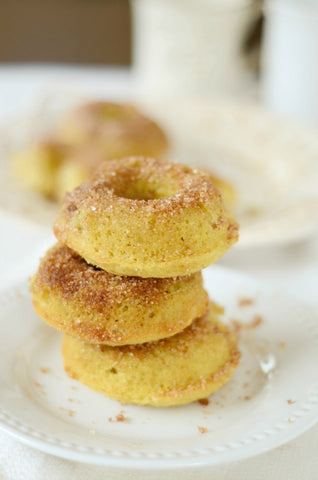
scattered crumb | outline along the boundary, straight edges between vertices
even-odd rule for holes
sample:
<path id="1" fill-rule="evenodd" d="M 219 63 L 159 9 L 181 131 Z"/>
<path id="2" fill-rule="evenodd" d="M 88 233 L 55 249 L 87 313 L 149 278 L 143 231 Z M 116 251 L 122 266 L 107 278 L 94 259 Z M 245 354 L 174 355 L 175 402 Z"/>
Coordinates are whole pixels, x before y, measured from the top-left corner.
<path id="1" fill-rule="evenodd" d="M 287 399 L 287 404 L 290 405 L 294 404 L 296 401 L 291 399 Z"/>
<path id="2" fill-rule="evenodd" d="M 123 412 L 121 412 L 115 417 L 109 417 L 108 420 L 110 423 L 115 422 L 121 422 L 128 423 L 130 421 L 128 417 L 125 416 Z"/>
<path id="3" fill-rule="evenodd" d="M 250 207 L 246 209 L 246 215 L 254 218 L 260 216 L 261 213 L 259 208 L 255 207 Z"/>
<path id="4" fill-rule="evenodd" d="M 235 319 L 231 319 L 230 322 L 230 324 L 233 330 L 237 333 L 243 328 L 244 328 L 244 324 L 241 324 L 243 323 Z"/>
<path id="5" fill-rule="evenodd" d="M 41 367 L 40 369 L 41 373 L 46 374 L 48 374 L 50 371 L 50 369 L 46 367 Z"/>
<path id="6" fill-rule="evenodd" d="M 279 344 L 279 348 L 284 349 L 286 345 L 286 343 L 284 342 L 280 342 Z"/>
<path id="7" fill-rule="evenodd" d="M 243 399 L 247 401 L 251 399 L 252 398 L 248 395 L 244 396 Z"/>
<path id="8" fill-rule="evenodd" d="M 78 403 L 76 404 L 80 403 L 80 401 L 76 399 L 72 398 L 68 398 L 68 401 L 72 403 Z"/>
<path id="9" fill-rule="evenodd" d="M 243 307 L 248 306 L 254 304 L 254 300 L 250 298 L 239 298 L 237 303 L 239 307 Z"/>
<path id="10" fill-rule="evenodd" d="M 261 315 L 255 315 L 252 322 L 250 324 L 251 328 L 254 328 L 258 326 L 262 323 L 263 320 Z"/>
<path id="11" fill-rule="evenodd" d="M 62 407 L 59 407 L 59 410 L 63 412 L 68 413 L 66 414 L 70 417 L 73 417 L 75 413 L 73 410 Z"/>
<path id="12" fill-rule="evenodd" d="M 203 406 L 208 406 L 209 404 L 210 403 L 208 398 L 204 398 L 197 401 Z"/>
<path id="13" fill-rule="evenodd" d="M 36 381 L 34 381 L 34 384 L 36 388 L 38 388 L 41 395 L 46 396 L 47 394 L 44 387 L 40 382 Z"/>
<path id="14" fill-rule="evenodd" d="M 208 429 L 204 427 L 200 426 L 198 426 L 198 430 L 200 434 L 203 434 L 208 432 Z"/>
<path id="15" fill-rule="evenodd" d="M 71 386 L 72 391 L 73 390 L 77 390 L 79 388 L 76 386 Z"/>
<path id="16" fill-rule="evenodd" d="M 218 400 L 217 400 L 213 402 L 214 404 L 221 408 L 225 407 L 223 406 L 225 405 Z"/>
<path id="17" fill-rule="evenodd" d="M 261 324 L 263 320 L 261 316 L 262 315 L 255 315 L 252 321 L 247 323 L 239 321 L 240 320 L 232 319 L 230 323 L 232 327 L 235 332 L 238 332 L 244 329 L 245 330 L 252 329 L 257 327 Z"/>
<path id="18" fill-rule="evenodd" d="M 288 420 L 287 418 L 288 423 L 292 423 L 295 421 L 293 419 L 289 417 Z"/>
<path id="19" fill-rule="evenodd" d="M 243 388 L 246 388 L 244 389 L 248 388 L 249 384 L 250 383 L 247 382 L 243 383 Z"/>
<path id="20" fill-rule="evenodd" d="M 118 414 L 116 417 L 116 421 L 120 422 L 124 422 L 126 419 L 126 417 L 122 414 Z"/>

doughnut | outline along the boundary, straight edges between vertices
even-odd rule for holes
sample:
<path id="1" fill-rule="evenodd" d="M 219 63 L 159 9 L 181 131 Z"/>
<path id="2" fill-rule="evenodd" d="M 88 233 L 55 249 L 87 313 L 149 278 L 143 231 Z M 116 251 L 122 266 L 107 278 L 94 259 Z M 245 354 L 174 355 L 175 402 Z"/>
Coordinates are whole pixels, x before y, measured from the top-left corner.
<path id="1" fill-rule="evenodd" d="M 64 144 L 51 139 L 45 139 L 34 142 L 25 149 L 15 154 L 12 159 L 14 172 L 21 182 L 28 188 L 46 197 L 55 199 L 56 195 L 56 188 L 57 174 L 66 156 L 70 154 L 70 147 Z"/>
<path id="2" fill-rule="evenodd" d="M 58 240 L 71 248 L 84 258 L 87 262 L 114 274 L 145 277 L 172 277 L 186 275 L 199 271 L 219 259 L 238 238 L 238 225 L 225 208 L 221 193 L 215 187 L 209 174 L 178 164 L 142 157 L 129 157 L 105 163 L 85 182 L 65 197 L 63 206 L 54 226 L 54 232 Z"/>
<path id="3" fill-rule="evenodd" d="M 141 114 L 136 108 L 131 105 L 118 104 L 100 101 L 83 105 L 74 110 L 57 128 L 50 139 L 38 140 L 14 155 L 12 160 L 14 173 L 27 188 L 54 200 L 61 200 L 66 192 L 73 189 L 88 177 L 97 165 L 103 161 L 128 155 L 151 155 L 161 157 L 166 151 L 168 147 L 168 141 L 165 134 L 155 122 Z"/>
<path id="4" fill-rule="evenodd" d="M 92 172 L 97 169 L 100 164 L 109 159 L 107 156 L 90 144 L 74 148 L 73 149 L 58 170 L 56 181 L 56 198 L 62 203 L 65 193 L 71 191 L 87 179 Z"/>
<path id="5" fill-rule="evenodd" d="M 68 375 L 92 389 L 103 393 L 110 397 L 126 403 L 164 407 L 180 405 L 192 402 L 199 399 L 205 398 L 219 389 L 231 378 L 238 363 L 240 356 L 234 335 L 217 319 L 221 309 L 212 304 L 207 313 L 195 321 L 183 331 L 171 337 L 154 342 L 137 345 L 130 345 L 119 347 L 113 347 L 89 344 L 68 336 L 63 337 L 62 352 L 64 360 L 64 367 Z"/>
<path id="6" fill-rule="evenodd" d="M 96 166 L 98 165 L 97 160 L 103 161 L 101 155 L 92 148 L 84 149 L 86 155 L 84 155 L 82 149 L 74 152 L 60 166 L 57 172 L 56 176 L 55 199 L 62 203 L 65 193 L 71 191 L 87 179 Z M 83 158 L 87 161 L 82 161 Z"/>
<path id="7" fill-rule="evenodd" d="M 73 154 L 66 158 L 57 171 L 56 188 L 55 196 L 61 203 L 66 192 L 70 192 L 88 178 L 90 174 L 96 170 L 103 161 L 108 160 L 102 153 L 92 146 L 88 145 L 74 150 Z M 209 172 L 212 180 L 216 188 L 219 189 L 222 194 L 226 207 L 230 210 L 235 206 L 237 199 L 237 195 L 233 185 L 221 178 L 214 175 L 213 173 Z"/>
<path id="8" fill-rule="evenodd" d="M 223 198 L 226 208 L 230 210 L 234 207 L 237 202 L 237 193 L 235 189 L 232 184 L 225 180 L 210 173 L 213 182 L 215 186 L 222 194 Z"/>
<path id="9" fill-rule="evenodd" d="M 90 174 L 96 170 L 103 161 L 107 160 L 106 156 L 91 145 L 87 145 L 73 151 L 60 166 L 57 172 L 56 179 L 56 189 L 55 196 L 61 203 L 66 192 L 70 192 L 88 178 Z M 221 191 L 226 207 L 230 210 L 233 208 L 236 202 L 236 192 L 233 186 L 225 180 L 210 173 L 213 182 L 216 188 Z"/>
<path id="10" fill-rule="evenodd" d="M 68 156 L 58 169 L 56 177 L 56 188 L 55 197 L 61 203 L 66 192 L 70 192 L 88 178 L 90 174 L 96 170 L 103 161 L 107 160 L 107 157 L 90 145 L 76 149 L 69 157 Z M 210 173 L 214 186 L 222 193 L 224 202 L 227 208 L 230 210 L 235 206 L 237 196 L 234 187 L 227 181 Z"/>
<path id="11" fill-rule="evenodd" d="M 99 149 L 109 158 L 118 158 L 130 155 L 140 155 L 160 157 L 166 152 L 168 146 L 168 142 L 164 133 L 161 129 L 155 122 L 141 114 L 137 108 L 129 104 L 121 104 L 102 101 L 95 101 L 80 106 L 70 113 L 61 123 L 57 129 L 56 135 L 59 140 L 72 145 L 80 145 L 93 143 L 95 147 Z"/>
<path id="12" fill-rule="evenodd" d="M 58 330 L 87 342 L 111 345 L 120 345 L 142 343 L 156 340 L 176 334 L 185 328 L 195 319 L 203 315 L 208 307 L 208 296 L 203 287 L 201 272 L 183 277 L 158 279 L 154 278 L 124 277 L 113 275 L 88 264 L 78 255 L 66 246 L 58 244 L 49 250 L 41 262 L 38 270 L 31 280 L 31 291 L 34 308 L 38 315 L 51 326 Z"/>

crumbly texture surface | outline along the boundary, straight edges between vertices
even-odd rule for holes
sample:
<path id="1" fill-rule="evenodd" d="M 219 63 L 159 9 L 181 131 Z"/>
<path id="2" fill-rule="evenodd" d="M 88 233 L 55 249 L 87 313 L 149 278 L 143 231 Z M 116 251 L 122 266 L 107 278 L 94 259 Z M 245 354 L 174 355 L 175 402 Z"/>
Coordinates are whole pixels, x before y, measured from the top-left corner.
<path id="1" fill-rule="evenodd" d="M 70 113 L 61 123 L 57 130 L 56 136 L 61 140 L 73 145 L 83 145 L 91 142 L 102 152 L 109 158 L 118 158 L 129 155 L 146 155 L 160 157 L 166 152 L 168 145 L 167 137 L 157 123 L 145 116 L 135 107 L 129 104 L 121 104 L 102 101 L 98 101 L 82 105 Z"/>
<path id="2" fill-rule="evenodd" d="M 215 304 L 211 304 L 207 314 L 195 321 L 182 332 L 169 338 L 146 344 L 131 346 L 115 347 L 87 344 L 71 337 L 64 337 L 62 349 L 65 370 L 73 378 L 78 380 L 92 389 L 103 393 L 122 402 L 144 405 L 151 405 L 160 407 L 181 405 L 205 398 L 223 386 L 232 376 L 238 364 L 240 356 L 234 335 L 218 320 L 219 309 Z"/>
<path id="3" fill-rule="evenodd" d="M 67 334 L 91 343 L 102 343 L 110 345 L 119 345 L 143 343 L 171 336 L 184 329 L 195 319 L 203 315 L 208 307 L 208 296 L 203 287 L 201 272 L 184 277 L 164 278 L 160 279 L 154 278 L 125 277 L 113 275 L 88 264 L 77 254 L 66 246 L 57 244 L 47 252 L 46 256 L 42 259 L 38 270 L 31 280 L 30 285 L 34 307 L 39 316 L 51 326 Z"/>
<path id="4" fill-rule="evenodd" d="M 77 252 L 90 263 L 117 275 L 134 275 L 144 277 L 170 277 L 190 274 L 206 267 L 221 257 L 238 239 L 238 225 L 225 208 L 221 193 L 214 185 L 211 175 L 185 166 L 144 157 L 129 157 L 113 161 L 103 163 L 91 178 L 65 197 L 62 209 L 54 226 L 54 231 L 57 239 Z"/>

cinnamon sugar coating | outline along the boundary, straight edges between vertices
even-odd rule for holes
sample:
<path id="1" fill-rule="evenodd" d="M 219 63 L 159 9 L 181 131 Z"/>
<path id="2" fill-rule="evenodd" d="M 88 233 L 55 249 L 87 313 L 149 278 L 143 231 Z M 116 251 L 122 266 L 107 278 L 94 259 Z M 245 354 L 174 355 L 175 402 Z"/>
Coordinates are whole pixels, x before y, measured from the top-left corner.
<path id="1" fill-rule="evenodd" d="M 40 317 L 53 327 L 88 342 L 112 345 L 119 345 L 139 343 L 155 340 L 173 335 L 186 327 L 196 318 L 202 315 L 207 307 L 208 297 L 203 287 L 201 272 L 184 277 L 165 278 L 161 279 L 117 276 L 88 264 L 77 254 L 65 245 L 57 244 L 47 252 L 46 256 L 42 259 L 38 271 L 31 280 L 31 290 L 34 307 Z"/>
<path id="2" fill-rule="evenodd" d="M 232 376 L 238 364 L 240 356 L 234 335 L 217 319 L 221 311 L 215 304 L 211 304 L 207 313 L 202 317 L 196 320 L 183 331 L 169 338 L 141 345 L 117 347 L 112 348 L 105 345 L 91 345 L 69 337 L 64 338 L 62 351 L 65 369 L 69 375 L 93 389 L 124 402 L 144 405 L 165 406 L 181 405 L 207 397 L 223 386 Z"/>
<path id="3" fill-rule="evenodd" d="M 101 162 L 129 155 L 150 155 L 160 157 L 164 155 L 168 147 L 168 140 L 162 129 L 151 119 L 143 115 L 133 105 L 118 104 L 106 102 L 94 102 L 80 106 L 74 110 L 51 135 L 50 138 L 39 140 L 33 143 L 13 156 L 12 161 L 15 174 L 26 187 L 54 200 L 61 201 L 67 191 L 70 191 L 84 181 Z"/>
<path id="4" fill-rule="evenodd" d="M 129 157 L 114 161 L 106 162 L 87 181 L 65 197 L 62 210 L 54 226 L 54 232 L 59 241 L 63 242 L 76 251 L 89 262 L 112 273 L 120 275 L 135 275 L 145 277 L 166 277 L 184 275 L 200 270 L 216 260 L 238 239 L 238 225 L 226 210 L 221 194 L 214 185 L 212 175 L 181 165 L 143 157 Z"/>
<path id="5" fill-rule="evenodd" d="M 156 122 L 145 116 L 134 106 L 130 104 L 122 104 L 103 101 L 95 101 L 80 106 L 74 110 L 62 121 L 57 130 L 57 137 L 68 143 L 75 145 L 82 145 L 92 142 L 98 150 L 104 153 L 109 158 L 118 158 L 129 155 L 151 155 L 161 157 L 167 149 L 168 145 L 168 141 L 165 134 Z"/>

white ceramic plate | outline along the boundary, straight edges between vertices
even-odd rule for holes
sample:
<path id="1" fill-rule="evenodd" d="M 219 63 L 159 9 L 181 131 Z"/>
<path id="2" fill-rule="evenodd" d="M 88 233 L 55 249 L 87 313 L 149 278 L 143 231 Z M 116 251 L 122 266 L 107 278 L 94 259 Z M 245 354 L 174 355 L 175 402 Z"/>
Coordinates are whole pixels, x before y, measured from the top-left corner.
<path id="1" fill-rule="evenodd" d="M 204 272 L 206 286 L 211 296 L 226 307 L 225 322 L 235 319 L 252 328 L 242 328 L 239 333 L 242 358 L 239 368 L 228 385 L 211 397 L 208 407 L 197 403 L 182 407 L 163 409 L 125 405 L 92 391 L 66 376 L 63 370 L 60 349 L 61 336 L 39 320 L 33 311 L 26 280 L 0 295 L 0 427 L 26 444 L 55 455 L 84 462 L 125 467 L 168 468 L 190 465 L 208 465 L 242 459 L 269 450 L 294 438 L 312 426 L 318 420 L 318 317 L 313 312 L 247 277 L 219 267 L 211 267 Z M 116 416 L 122 413 L 127 421 L 118 423 Z M 253 300 L 251 305 L 239 305 L 244 299 Z M 199 428 L 208 429 L 205 433 L 199 433 Z"/>
<path id="2" fill-rule="evenodd" d="M 259 245 L 284 244 L 308 237 L 318 225 L 318 134 L 276 117 L 259 107 L 242 103 L 214 101 L 201 103 L 192 101 L 182 102 L 175 101 L 172 108 L 169 102 L 141 99 L 137 101 L 145 111 L 159 120 L 169 133 L 172 146 L 169 157 L 174 160 L 201 167 L 229 180 L 237 190 L 238 198 L 234 213 L 240 224 L 240 240 L 234 248 L 243 248 Z M 0 208 L 50 228 L 58 213 L 58 206 L 23 188 L 12 175 L 9 161 L 12 153 L 50 129 L 59 119 L 64 110 L 84 101 L 82 94 L 60 94 L 46 96 L 34 110 L 3 126 L 0 130 Z"/>
<path id="3" fill-rule="evenodd" d="M 237 194 L 237 203 L 233 210 L 234 215 L 240 224 L 240 240 L 234 248 L 244 248 L 257 245 L 284 244 L 308 237 L 318 226 L 318 137 L 316 131 L 308 129 L 276 116 L 257 104 L 214 100 L 210 101 L 176 101 L 173 105 L 160 101 L 144 104 L 150 114 L 154 114 L 170 133 L 172 144 L 171 157 L 180 162 L 197 166 L 225 178 L 235 187 Z"/>

